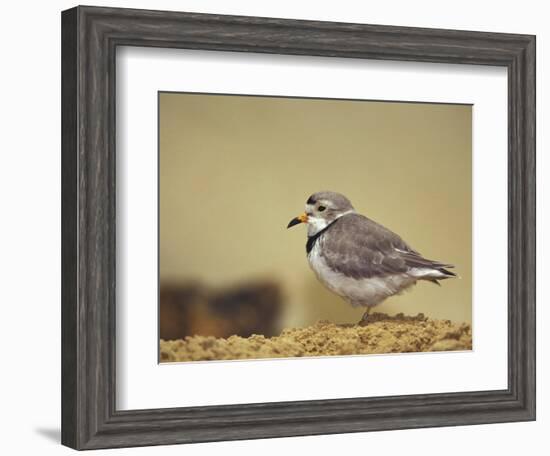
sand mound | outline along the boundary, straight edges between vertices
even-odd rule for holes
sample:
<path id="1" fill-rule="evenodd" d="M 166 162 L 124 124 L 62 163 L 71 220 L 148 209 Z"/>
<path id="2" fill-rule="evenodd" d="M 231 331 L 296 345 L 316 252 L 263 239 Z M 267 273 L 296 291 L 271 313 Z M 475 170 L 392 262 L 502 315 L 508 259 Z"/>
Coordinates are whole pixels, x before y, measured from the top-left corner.
<path id="1" fill-rule="evenodd" d="M 269 338 L 259 335 L 253 335 L 247 338 L 232 336 L 227 339 L 203 336 L 193 336 L 178 340 L 160 341 L 160 362 L 272 358 L 363 354 L 471 350 L 472 346 L 471 325 L 464 323 L 453 323 L 448 320 L 430 320 L 420 314 L 415 317 L 409 317 L 399 314 L 393 317 L 375 313 L 369 317 L 369 322 L 366 326 L 352 325 L 339 325 L 324 321 L 320 321 L 310 327 L 286 329 L 278 336 Z"/>

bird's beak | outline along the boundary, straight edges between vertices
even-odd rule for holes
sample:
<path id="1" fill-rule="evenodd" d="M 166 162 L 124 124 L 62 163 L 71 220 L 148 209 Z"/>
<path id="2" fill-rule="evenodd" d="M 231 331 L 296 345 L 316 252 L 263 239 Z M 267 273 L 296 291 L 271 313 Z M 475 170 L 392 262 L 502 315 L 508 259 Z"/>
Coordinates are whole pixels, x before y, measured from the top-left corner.
<path id="1" fill-rule="evenodd" d="M 292 227 L 301 223 L 307 223 L 308 219 L 308 217 L 306 213 L 305 212 L 299 216 L 292 219 L 287 226 L 287 228 L 288 228 Z"/>

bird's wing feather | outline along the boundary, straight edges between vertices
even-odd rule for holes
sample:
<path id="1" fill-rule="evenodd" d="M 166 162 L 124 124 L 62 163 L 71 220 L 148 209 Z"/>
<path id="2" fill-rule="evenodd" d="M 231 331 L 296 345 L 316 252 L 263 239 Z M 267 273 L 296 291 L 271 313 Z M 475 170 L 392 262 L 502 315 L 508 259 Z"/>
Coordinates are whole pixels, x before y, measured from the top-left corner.
<path id="1" fill-rule="evenodd" d="M 325 261 L 330 268 L 351 277 L 358 279 L 384 276 L 408 272 L 414 268 L 438 269 L 452 266 L 423 258 L 421 254 L 411 248 L 399 236 L 383 226 L 368 218 L 358 214 L 347 214 L 336 221 L 327 231 L 321 240 L 322 246 L 321 253 Z"/>

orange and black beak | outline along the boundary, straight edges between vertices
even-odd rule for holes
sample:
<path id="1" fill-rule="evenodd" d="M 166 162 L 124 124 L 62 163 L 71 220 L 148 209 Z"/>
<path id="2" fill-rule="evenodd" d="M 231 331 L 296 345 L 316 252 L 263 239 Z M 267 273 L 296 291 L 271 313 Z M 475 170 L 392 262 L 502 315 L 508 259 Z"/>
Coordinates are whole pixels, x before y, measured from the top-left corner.
<path id="1" fill-rule="evenodd" d="M 308 217 L 306 213 L 305 212 L 299 216 L 292 219 L 287 226 L 287 229 L 301 223 L 307 223 L 308 219 Z"/>

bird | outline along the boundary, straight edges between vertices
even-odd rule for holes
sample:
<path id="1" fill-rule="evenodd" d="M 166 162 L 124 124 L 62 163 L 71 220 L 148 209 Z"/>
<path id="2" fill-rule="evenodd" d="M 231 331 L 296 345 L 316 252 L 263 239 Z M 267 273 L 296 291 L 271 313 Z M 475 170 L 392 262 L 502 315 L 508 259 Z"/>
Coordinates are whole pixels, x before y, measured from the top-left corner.
<path id="1" fill-rule="evenodd" d="M 399 294 L 415 285 L 420 279 L 439 285 L 441 280 L 458 277 L 450 269 L 455 265 L 428 259 L 412 248 L 398 235 L 375 221 L 357 212 L 347 197 L 342 194 L 331 191 L 321 191 L 313 194 L 306 201 L 305 212 L 288 223 L 287 229 L 302 223 L 307 224 L 306 254 L 310 267 L 323 285 L 355 307 L 367 308 L 358 324 L 367 324 L 370 310 L 391 296 Z"/>

